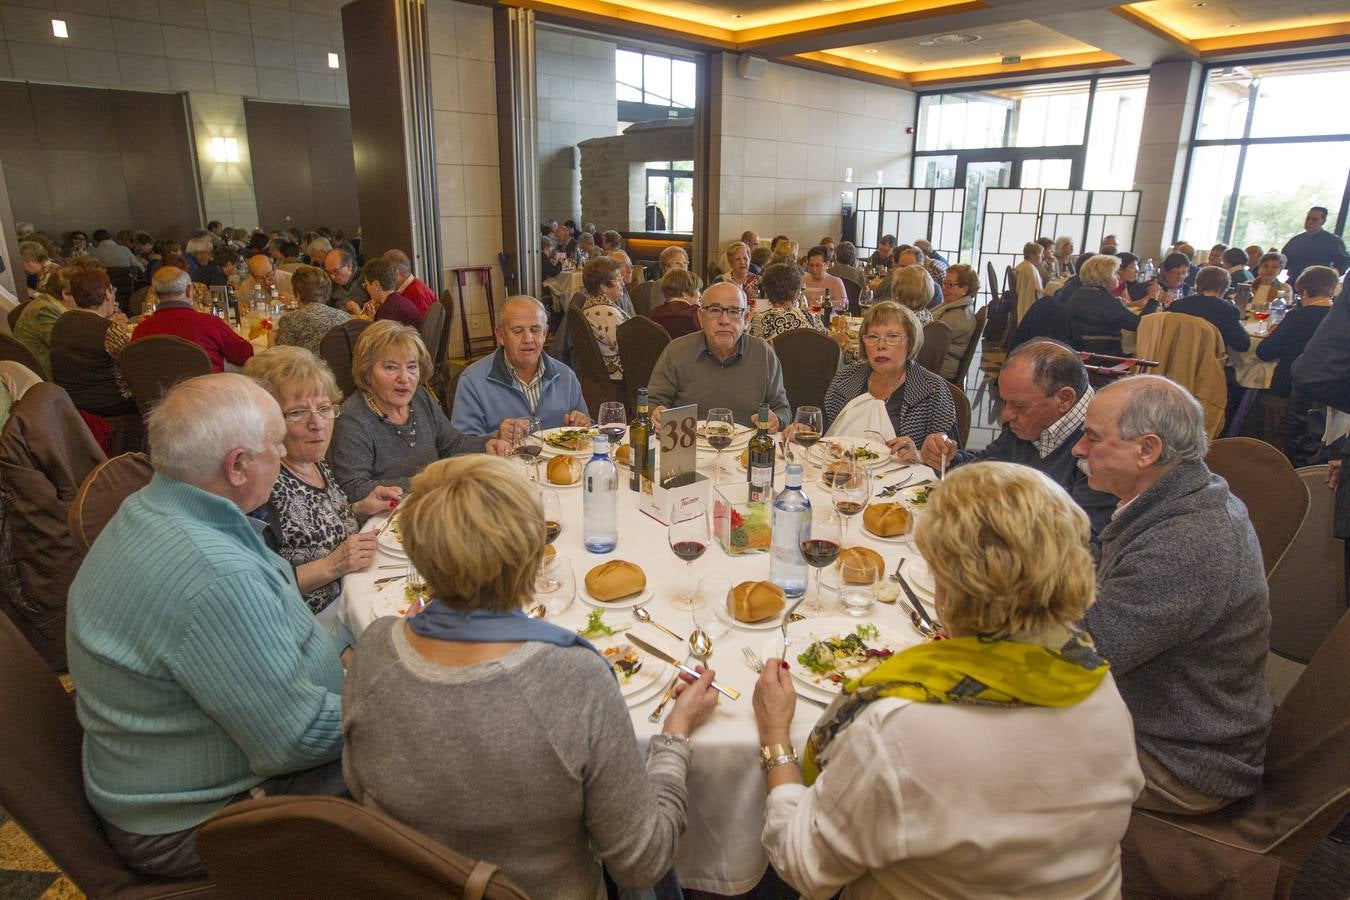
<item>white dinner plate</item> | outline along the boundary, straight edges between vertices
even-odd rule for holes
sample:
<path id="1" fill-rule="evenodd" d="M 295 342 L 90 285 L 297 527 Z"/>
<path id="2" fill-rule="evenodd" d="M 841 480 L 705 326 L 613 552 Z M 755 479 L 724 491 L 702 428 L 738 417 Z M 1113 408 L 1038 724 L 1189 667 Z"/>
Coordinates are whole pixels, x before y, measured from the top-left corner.
<path id="1" fill-rule="evenodd" d="M 796 600 L 789 599 L 782 610 L 770 618 L 756 622 L 745 622 L 735 619 L 724 608 L 722 612 L 726 613 L 725 620 L 731 623 L 734 629 L 750 631 L 768 631 L 780 628 L 785 613 Z"/>
<path id="2" fill-rule="evenodd" d="M 891 460 L 891 454 L 889 448 L 879 440 L 871 438 L 831 437 L 822 439 L 809 450 L 811 460 L 815 465 L 824 466 L 844 458 L 844 452 L 860 448 L 876 454 L 875 458 L 858 461 L 860 464 L 870 469 L 889 464 Z"/>
<path id="3" fill-rule="evenodd" d="M 827 691 L 808 682 L 798 679 L 794 679 L 794 687 L 800 696 L 824 705 L 830 704 L 839 694 L 834 691 Z M 776 634 L 762 645 L 759 650 L 759 655 L 762 660 L 778 657 L 783 649 L 781 637 Z M 798 666 L 795 659 L 789 658 L 789 671 Z"/>
<path id="4" fill-rule="evenodd" d="M 843 684 L 830 681 L 826 676 L 814 674 L 798 661 L 798 657 L 814 642 L 828 637 L 848 635 L 861 625 L 870 625 L 878 630 L 879 638 L 864 639 L 869 647 L 891 649 L 894 653 L 923 642 L 918 634 L 907 634 L 883 624 L 871 620 L 844 616 L 834 616 L 820 619 L 807 619 L 789 626 L 785 657 L 789 663 L 789 671 L 795 682 L 831 695 L 840 694 Z"/>
<path id="5" fill-rule="evenodd" d="M 659 681 L 663 684 L 668 680 L 671 674 L 671 668 L 668 663 L 655 658 L 638 648 L 625 638 L 625 634 L 621 633 L 589 641 L 604 655 L 605 651 L 625 645 L 632 647 L 640 657 L 642 664 L 641 669 L 626 681 L 622 676 L 618 677 L 620 690 L 625 698 L 631 698 L 642 694 Z"/>
<path id="6" fill-rule="evenodd" d="M 578 576 L 578 592 L 583 602 L 593 607 L 603 609 L 619 609 L 635 607 L 651 599 L 653 595 L 652 588 L 648 587 L 638 594 L 624 599 L 608 602 L 598 600 L 589 595 L 584 582 L 584 572 Z"/>
<path id="7" fill-rule="evenodd" d="M 541 461 L 539 468 L 539 473 L 542 486 L 558 490 L 568 490 L 580 488 L 584 482 L 584 477 L 579 477 L 574 483 L 568 484 L 557 484 L 548 480 L 547 475 L 547 463 Z M 534 484 L 533 469 L 527 469 L 527 480 Z"/>
<path id="8" fill-rule="evenodd" d="M 387 519 L 382 519 L 375 525 L 376 529 L 384 528 L 377 538 L 377 543 L 381 549 L 390 554 L 400 558 L 406 558 L 407 554 L 402 545 L 402 538 L 398 531 L 399 523 L 396 521 L 387 528 L 382 527 Z M 396 509 L 392 515 L 396 518 L 399 514 Z"/>
<path id="9" fill-rule="evenodd" d="M 909 538 L 912 535 L 913 527 L 911 524 L 911 531 L 905 534 L 894 536 L 885 536 L 879 535 L 867 528 L 864 522 L 862 525 L 862 530 L 870 539 L 892 544 L 902 544 L 907 543 Z M 862 522 L 860 517 L 860 523 Z"/>
<path id="10" fill-rule="evenodd" d="M 917 496 L 924 491 L 930 491 L 938 487 L 938 483 L 935 481 L 929 484 L 903 488 L 895 494 L 895 498 L 916 512 L 922 513 L 926 508 L 927 503 L 919 504 L 915 502 Z"/>
<path id="11" fill-rule="evenodd" d="M 380 589 L 375 589 L 371 602 L 372 612 L 376 618 L 387 616 L 405 616 L 410 604 L 405 589 L 406 581 L 399 581 L 387 584 Z"/>
<path id="12" fill-rule="evenodd" d="M 907 556 L 905 566 L 901 569 L 901 573 L 909 584 L 917 590 L 931 596 L 935 594 L 935 584 L 930 568 L 925 564 L 915 564 L 916 560 L 914 556 Z"/>
<path id="13" fill-rule="evenodd" d="M 725 451 L 743 449 L 755 432 L 756 430 L 736 423 L 732 423 L 733 432 L 731 445 Z M 697 424 L 698 437 L 697 442 L 698 448 L 703 451 L 716 452 L 707 441 L 705 436 L 706 420 L 700 420 Z"/>
<path id="14" fill-rule="evenodd" d="M 550 457 L 563 454 L 579 457 L 589 457 L 593 455 L 591 446 L 587 444 L 584 449 L 571 450 L 551 444 L 548 439 L 568 431 L 587 431 L 592 436 L 599 434 L 598 429 L 592 427 L 584 429 L 576 428 L 559 427 L 557 428 L 543 429 L 533 436 L 542 447 L 541 457 Z"/>

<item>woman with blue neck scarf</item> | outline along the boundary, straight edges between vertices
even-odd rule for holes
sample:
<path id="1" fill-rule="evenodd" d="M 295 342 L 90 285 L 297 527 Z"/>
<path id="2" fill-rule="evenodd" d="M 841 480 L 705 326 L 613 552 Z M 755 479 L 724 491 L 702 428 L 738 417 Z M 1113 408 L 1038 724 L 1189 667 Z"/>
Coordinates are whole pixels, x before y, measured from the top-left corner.
<path id="1" fill-rule="evenodd" d="M 692 733 L 709 718 L 717 702 L 710 671 L 681 687 L 661 733 L 650 740 L 644 765 L 631 718 L 609 665 L 592 646 L 573 632 L 523 614 L 546 545 L 542 508 L 535 489 L 507 461 L 481 454 L 436 461 L 412 480 L 411 495 L 399 512 L 403 546 L 436 598 L 413 618 L 382 617 L 364 631 L 348 673 L 343 697 L 344 773 L 352 796 L 460 852 L 492 862 L 531 896 L 587 900 L 604 896 L 601 864 L 621 887 L 650 887 L 667 874 L 686 821 L 686 783 Z"/>
<path id="2" fill-rule="evenodd" d="M 848 683 L 811 732 L 799 766 L 788 735 L 796 701 L 789 673 L 771 659 L 755 688 L 754 704 L 760 740 L 766 746 L 768 799 L 763 841 L 777 873 L 808 898 L 829 898 L 842 888 L 844 898 L 1036 896 L 1091 898 L 1121 896 L 1119 845 L 1144 780 L 1137 760 L 1131 719 L 1108 668 L 1077 624 L 1095 596 L 1088 518 L 1063 490 L 1030 466 L 991 462 L 957 469 L 933 492 L 914 538 L 934 574 L 936 610 L 947 637 L 899 651 L 866 675 Z"/>

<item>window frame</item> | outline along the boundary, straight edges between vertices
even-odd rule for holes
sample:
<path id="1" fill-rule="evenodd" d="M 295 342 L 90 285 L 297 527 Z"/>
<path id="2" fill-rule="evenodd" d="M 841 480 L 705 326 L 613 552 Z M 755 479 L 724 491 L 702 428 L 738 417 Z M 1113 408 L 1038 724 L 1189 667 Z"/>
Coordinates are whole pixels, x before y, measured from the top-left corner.
<path id="1" fill-rule="evenodd" d="M 1191 130 L 1171 238 L 1173 242 L 1179 240 L 1188 195 L 1196 148 L 1238 146 L 1238 158 L 1229 200 L 1230 215 L 1223 221 L 1223 228 L 1217 240 L 1226 244 L 1231 242 L 1236 217 L 1230 213 L 1238 207 L 1248 148 L 1254 146 L 1288 144 L 1350 142 L 1350 131 L 1334 134 L 1261 137 L 1251 137 L 1251 130 L 1258 102 L 1249 102 L 1241 136 L 1234 138 L 1198 138 L 1204 104 L 1212 70 L 1244 66 L 1323 59 L 1344 59 L 1346 69 L 1350 71 L 1350 53 L 1344 50 L 1311 53 L 1271 58 L 1250 57 L 1203 64 Z M 1350 216 L 1350 173 L 1338 207 L 1333 211 L 1336 215 L 1334 228 L 1329 221 L 1327 229 L 1341 238 Z"/>
<path id="2" fill-rule="evenodd" d="M 634 44 L 616 43 L 614 52 L 626 52 L 638 54 L 642 59 L 640 67 L 642 74 L 641 83 L 634 85 L 623 81 L 624 86 L 635 88 L 644 99 L 648 93 L 645 80 L 647 56 L 665 59 L 671 63 L 672 83 L 670 105 L 664 105 L 639 101 L 617 100 L 617 91 L 619 81 L 616 74 L 616 101 L 618 121 L 630 123 L 677 119 L 694 118 L 695 108 L 676 104 L 673 96 L 674 62 L 683 62 L 695 66 L 696 85 L 698 74 L 698 62 L 696 58 L 668 52 L 650 50 Z"/>

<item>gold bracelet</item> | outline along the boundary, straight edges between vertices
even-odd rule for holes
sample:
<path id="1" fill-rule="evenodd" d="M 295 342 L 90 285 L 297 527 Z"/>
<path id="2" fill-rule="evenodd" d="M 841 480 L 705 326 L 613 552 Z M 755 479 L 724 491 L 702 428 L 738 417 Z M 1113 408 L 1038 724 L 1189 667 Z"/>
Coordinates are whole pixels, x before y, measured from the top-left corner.
<path id="1" fill-rule="evenodd" d="M 761 767 L 766 772 L 775 767 L 785 764 L 794 764 L 798 762 L 798 757 L 794 748 L 790 745 L 775 744 L 762 746 L 760 752 Z"/>

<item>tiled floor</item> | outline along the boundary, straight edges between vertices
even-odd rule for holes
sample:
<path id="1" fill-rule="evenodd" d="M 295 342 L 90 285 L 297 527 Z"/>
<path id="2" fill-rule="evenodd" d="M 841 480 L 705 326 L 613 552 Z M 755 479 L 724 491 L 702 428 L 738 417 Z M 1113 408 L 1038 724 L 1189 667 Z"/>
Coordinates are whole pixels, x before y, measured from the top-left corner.
<path id="1" fill-rule="evenodd" d="M 0 900 L 73 900 L 84 896 L 0 808 Z M 1322 844 L 1305 864 L 1292 893 L 1299 900 L 1347 900 L 1350 896 L 1350 822 L 1349 818 L 1333 836 Z M 998 434 L 1001 405 L 997 395 L 996 370 L 1002 359 L 1002 352 L 988 351 L 978 355 L 967 378 L 965 389 L 972 406 L 972 426 L 968 447 L 981 450 Z"/>

